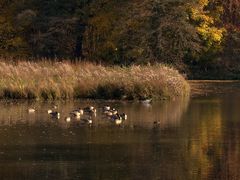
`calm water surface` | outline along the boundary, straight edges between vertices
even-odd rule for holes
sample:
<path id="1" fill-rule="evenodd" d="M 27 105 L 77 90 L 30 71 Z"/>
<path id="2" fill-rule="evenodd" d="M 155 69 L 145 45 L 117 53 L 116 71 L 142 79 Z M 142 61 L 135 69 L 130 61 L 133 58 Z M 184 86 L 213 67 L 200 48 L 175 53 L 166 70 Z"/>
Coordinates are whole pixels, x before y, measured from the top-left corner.
<path id="1" fill-rule="evenodd" d="M 55 121 L 47 116 L 46 110 L 53 105 L 49 103 L 13 102 L 0 102 L 0 179 L 32 179 L 36 180 L 45 179 L 107 179 L 111 180 L 138 179 L 181 179 L 185 180 L 204 179 L 240 179 L 240 83 L 227 85 L 226 91 L 222 91 L 222 85 L 216 84 L 211 86 L 217 89 L 216 93 L 206 93 L 189 98 L 165 102 L 156 102 L 149 106 L 140 103 L 126 102 L 91 102 L 87 101 L 57 102 L 63 119 Z M 117 126 L 106 120 L 99 112 L 92 126 L 85 125 L 78 121 L 67 123 L 63 120 L 69 111 L 77 107 L 83 107 L 90 104 L 99 108 L 105 104 L 109 104 L 128 114 L 128 119 L 122 126 Z M 37 111 L 34 115 L 27 112 L 28 107 L 35 107 Z M 154 125 L 153 121 L 159 121 L 159 126 Z"/>

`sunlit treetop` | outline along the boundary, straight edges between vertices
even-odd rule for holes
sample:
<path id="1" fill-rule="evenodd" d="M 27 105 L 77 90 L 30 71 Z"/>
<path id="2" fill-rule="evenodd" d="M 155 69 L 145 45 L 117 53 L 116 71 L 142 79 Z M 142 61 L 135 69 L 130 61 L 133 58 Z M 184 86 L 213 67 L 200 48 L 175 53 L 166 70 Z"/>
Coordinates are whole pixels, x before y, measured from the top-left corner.
<path id="1" fill-rule="evenodd" d="M 190 9 L 190 19 L 194 22 L 197 31 L 200 36 L 205 42 L 207 44 L 208 48 L 211 48 L 215 46 L 219 46 L 223 40 L 224 36 L 224 34 L 226 31 L 225 29 L 221 27 L 217 27 L 216 23 L 219 19 L 221 13 L 223 12 L 222 7 L 218 6 L 215 10 L 216 13 L 213 11 L 210 12 L 208 9 L 210 2 L 209 0 L 199 0 L 198 2 L 193 5 Z"/>

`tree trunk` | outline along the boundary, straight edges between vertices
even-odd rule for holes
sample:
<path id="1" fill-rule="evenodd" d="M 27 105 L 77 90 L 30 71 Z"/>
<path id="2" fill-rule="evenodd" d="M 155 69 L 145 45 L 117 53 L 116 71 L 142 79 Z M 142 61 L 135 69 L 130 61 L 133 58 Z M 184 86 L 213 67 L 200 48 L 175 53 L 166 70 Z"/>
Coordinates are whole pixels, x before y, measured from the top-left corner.
<path id="1" fill-rule="evenodd" d="M 75 49 L 74 56 L 76 59 L 83 60 L 85 58 L 83 50 L 83 36 L 86 28 L 86 24 L 80 23 L 79 24 L 77 28 L 78 33 L 79 32 L 77 37 L 76 40 L 76 44 Z"/>

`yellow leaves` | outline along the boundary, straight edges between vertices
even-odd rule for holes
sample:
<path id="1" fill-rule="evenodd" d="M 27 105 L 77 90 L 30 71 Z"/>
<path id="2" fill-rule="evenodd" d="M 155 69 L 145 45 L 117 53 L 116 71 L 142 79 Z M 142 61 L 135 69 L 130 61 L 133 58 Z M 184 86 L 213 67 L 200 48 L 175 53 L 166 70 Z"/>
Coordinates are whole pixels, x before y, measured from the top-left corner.
<path id="1" fill-rule="evenodd" d="M 207 24 L 209 25 L 214 24 L 214 18 L 208 15 L 206 11 L 205 13 L 203 9 L 205 6 L 198 6 L 196 7 L 192 7 L 190 10 L 190 16 L 192 20 L 196 21 L 200 24 Z"/>
<path id="2" fill-rule="evenodd" d="M 190 10 L 191 12 L 190 13 L 191 19 L 196 20 L 197 20 L 199 15 L 199 11 L 195 8 L 191 8 Z"/>
<path id="3" fill-rule="evenodd" d="M 220 43 L 223 37 L 225 30 L 226 29 L 222 28 L 219 29 L 215 27 L 201 26 L 196 28 L 198 33 L 199 33 L 204 40 L 210 40 L 216 43 Z"/>
<path id="4" fill-rule="evenodd" d="M 224 35 L 225 29 L 224 28 L 218 29 L 216 28 L 212 28 L 211 34 L 212 38 L 215 42 L 221 42 L 222 38 L 223 38 L 223 33 Z"/>
<path id="5" fill-rule="evenodd" d="M 214 24 L 214 18 L 211 17 L 207 15 L 203 14 L 202 15 L 199 11 L 195 11 L 194 14 L 192 14 L 191 18 L 196 21 L 200 24 L 206 24 L 210 25 Z"/>
<path id="6" fill-rule="evenodd" d="M 199 0 L 199 5 L 202 7 L 204 7 L 208 5 L 209 1 L 207 0 Z"/>
<path id="7" fill-rule="evenodd" d="M 219 14 L 217 17 L 210 15 L 209 11 L 206 10 L 207 5 L 208 7 L 209 1 L 207 0 L 199 0 L 196 6 L 192 7 L 190 10 L 190 17 L 196 24 L 196 29 L 198 33 L 203 40 L 207 42 L 208 47 L 209 47 L 220 44 L 223 38 L 225 31 L 225 29 L 216 27 L 215 24 L 218 19 Z M 217 12 L 222 12 L 222 8 L 220 7 L 218 7 Z"/>

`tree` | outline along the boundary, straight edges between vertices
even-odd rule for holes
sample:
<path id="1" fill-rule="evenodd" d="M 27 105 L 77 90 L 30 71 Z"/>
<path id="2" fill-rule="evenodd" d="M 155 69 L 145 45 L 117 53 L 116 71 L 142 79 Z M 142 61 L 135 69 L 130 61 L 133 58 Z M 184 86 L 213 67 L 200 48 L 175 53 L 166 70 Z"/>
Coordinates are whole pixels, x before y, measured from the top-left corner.
<path id="1" fill-rule="evenodd" d="M 190 18 L 191 22 L 195 25 L 197 31 L 201 39 L 203 40 L 205 48 L 205 52 L 206 51 L 213 49 L 219 49 L 224 38 L 225 29 L 221 27 L 218 27 L 216 23 L 218 19 L 218 17 L 214 17 L 211 12 L 209 8 L 210 2 L 209 0 L 199 0 L 198 2 L 193 4 L 190 9 Z M 219 11 L 215 14 L 221 13 L 223 12 Z"/>
<path id="2" fill-rule="evenodd" d="M 22 1 L 13 13 L 14 17 L 17 21 L 14 28 L 21 34 L 21 38 L 25 40 L 28 44 L 31 56 L 36 57 L 59 58 L 83 58 L 82 46 L 82 42 L 84 30 L 84 25 L 87 20 L 86 13 L 85 9 L 92 0 L 71 0 L 73 1 L 65 0 L 41 0 L 43 1 L 35 0 L 30 0 L 28 1 Z"/>
<path id="3" fill-rule="evenodd" d="M 93 59 L 101 59 L 104 61 L 126 64 L 134 63 L 161 62 L 180 64 L 183 63 L 183 58 L 188 54 L 197 54 L 200 50 L 199 39 L 193 26 L 188 23 L 188 18 L 185 3 L 162 1 L 145 0 L 140 2 L 130 1 L 116 1 L 98 1 L 94 3 L 91 9 L 93 15 L 89 20 L 89 24 L 85 36 L 85 47 L 89 50 L 88 55 Z"/>
<path id="4" fill-rule="evenodd" d="M 222 4 L 224 11 L 223 15 L 222 13 L 222 18 L 223 22 L 234 26 L 238 26 L 239 28 L 240 24 L 240 0 L 219 0 L 218 4 Z"/>
<path id="5" fill-rule="evenodd" d="M 21 36 L 20 34 L 14 26 L 15 19 L 14 16 L 16 10 L 18 5 L 18 1 L 14 0 L 10 1 L 6 0 L 1 0 L 0 3 L 0 10 L 1 8 L 0 15 L 0 54 L 5 57 L 9 56 L 13 57 L 14 56 L 24 56 L 28 55 L 28 48 L 27 44 Z"/>

